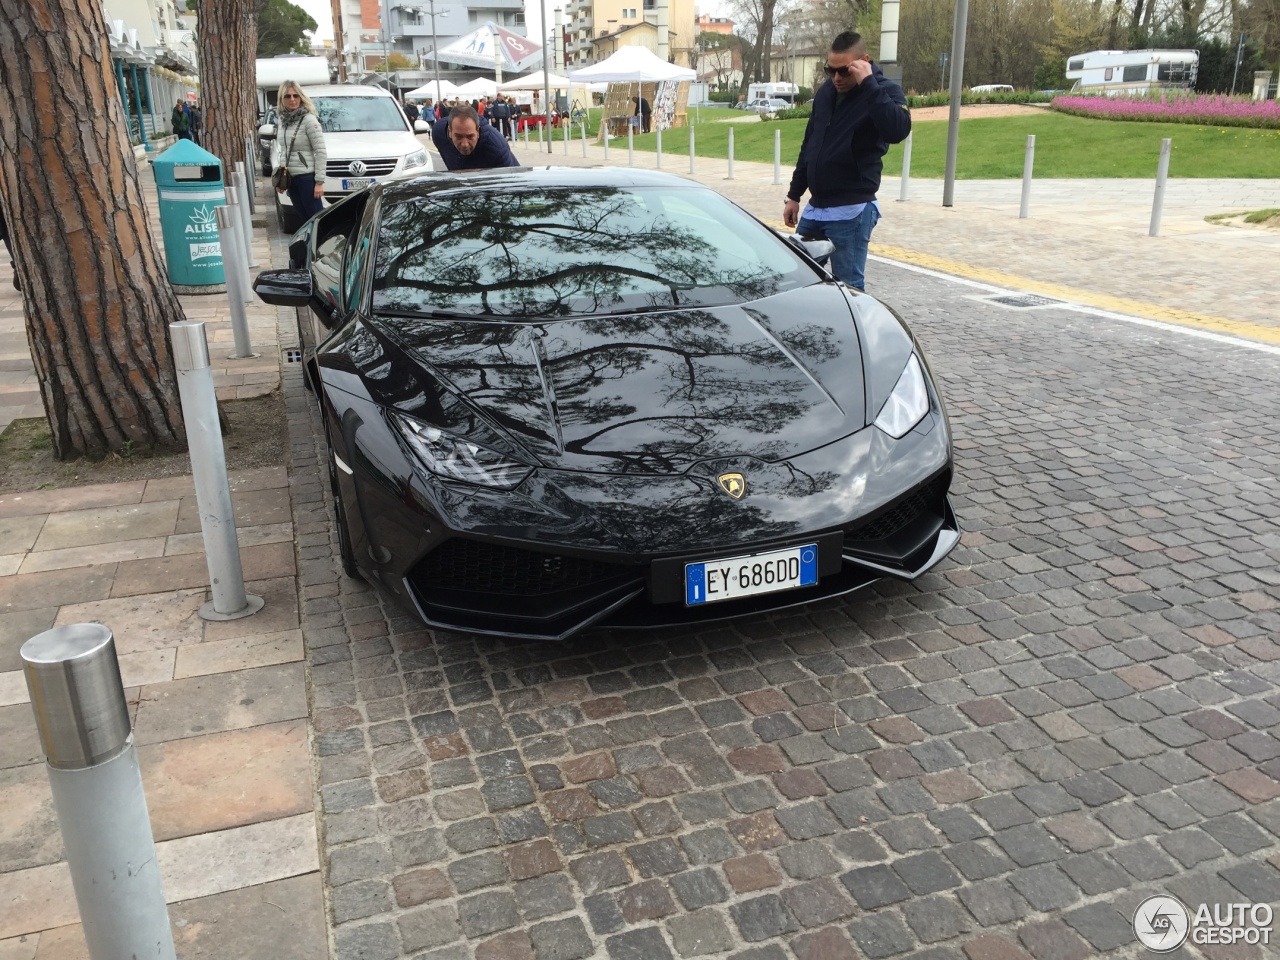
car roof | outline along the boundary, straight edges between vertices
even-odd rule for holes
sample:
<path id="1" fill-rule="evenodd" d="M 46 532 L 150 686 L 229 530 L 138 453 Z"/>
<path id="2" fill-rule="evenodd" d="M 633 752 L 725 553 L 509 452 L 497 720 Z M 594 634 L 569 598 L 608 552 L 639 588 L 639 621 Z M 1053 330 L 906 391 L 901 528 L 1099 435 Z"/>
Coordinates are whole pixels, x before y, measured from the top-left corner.
<path id="1" fill-rule="evenodd" d="M 516 189 L 639 187 L 671 187 L 709 189 L 700 184 L 671 174 L 632 168 L 583 168 L 547 166 L 543 167 L 511 167 L 465 172 L 438 171 L 414 177 L 385 182 L 373 188 L 382 191 L 383 201 L 393 203 L 455 190 L 488 190 L 499 192 Z"/>
<path id="2" fill-rule="evenodd" d="M 305 85 L 301 88 L 309 98 L 324 97 L 328 98 L 337 97 L 359 97 L 380 96 L 394 100 L 393 96 L 386 90 L 378 86 L 341 84 L 343 85 Z"/>

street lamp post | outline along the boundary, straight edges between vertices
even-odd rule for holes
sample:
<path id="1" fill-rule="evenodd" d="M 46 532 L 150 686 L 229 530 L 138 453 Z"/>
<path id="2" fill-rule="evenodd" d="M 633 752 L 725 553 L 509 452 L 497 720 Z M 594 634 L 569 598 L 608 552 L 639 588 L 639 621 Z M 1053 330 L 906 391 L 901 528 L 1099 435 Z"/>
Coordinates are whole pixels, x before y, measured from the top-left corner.
<path id="1" fill-rule="evenodd" d="M 436 95 L 435 102 L 439 103 L 442 99 L 440 85 L 438 51 L 438 43 L 436 35 L 436 13 L 434 7 L 434 0 L 428 0 L 429 14 L 431 18 L 432 32 L 432 57 L 434 69 L 434 77 L 436 85 Z"/>
<path id="2" fill-rule="evenodd" d="M 540 12 L 540 27 L 544 42 L 543 49 L 544 99 L 545 120 L 544 124 L 547 134 L 547 144 L 548 152 L 552 152 L 553 146 L 551 134 L 551 111 L 549 77 L 549 71 L 547 57 L 548 24 L 546 18 L 546 5 L 545 0 L 539 0 Z"/>

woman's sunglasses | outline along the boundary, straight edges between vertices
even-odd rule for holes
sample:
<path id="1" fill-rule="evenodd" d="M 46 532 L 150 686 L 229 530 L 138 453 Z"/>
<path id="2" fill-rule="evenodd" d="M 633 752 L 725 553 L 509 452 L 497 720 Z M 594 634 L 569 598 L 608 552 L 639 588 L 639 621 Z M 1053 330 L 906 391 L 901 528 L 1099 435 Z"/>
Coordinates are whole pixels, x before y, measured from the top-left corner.
<path id="1" fill-rule="evenodd" d="M 299 99 L 301 98 L 300 94 L 296 93 L 287 93 L 283 95 L 283 99 Z"/>

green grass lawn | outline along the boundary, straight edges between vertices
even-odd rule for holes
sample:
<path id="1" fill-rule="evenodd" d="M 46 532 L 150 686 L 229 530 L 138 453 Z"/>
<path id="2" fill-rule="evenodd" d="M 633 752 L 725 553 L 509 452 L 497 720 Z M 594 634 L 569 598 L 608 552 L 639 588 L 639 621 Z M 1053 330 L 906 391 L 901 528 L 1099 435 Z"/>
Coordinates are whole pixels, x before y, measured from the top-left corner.
<path id="1" fill-rule="evenodd" d="M 960 125 L 957 171 L 959 179 L 1021 178 L 1027 134 L 1036 135 L 1035 177 L 1042 178 L 1155 178 L 1161 138 L 1173 139 L 1170 176 L 1188 178 L 1280 178 L 1280 131 L 1157 123 L 1096 120 L 1045 111 L 1034 115 L 963 120 Z M 805 120 L 733 124 L 736 160 L 772 163 L 774 131 L 781 130 L 781 151 L 784 179 L 789 177 L 802 140 Z M 939 179 L 944 175 L 947 124 L 945 120 L 914 123 L 911 175 Z M 726 159 L 729 123 L 710 121 L 706 110 L 696 130 L 695 150 L 699 157 Z M 663 153 L 688 157 L 688 131 L 682 128 L 663 132 Z M 885 174 L 896 176 L 901 170 L 902 145 L 895 145 L 885 159 Z M 635 137 L 636 149 L 653 151 L 656 134 Z M 611 149 L 625 148 L 625 139 L 611 141 Z"/>

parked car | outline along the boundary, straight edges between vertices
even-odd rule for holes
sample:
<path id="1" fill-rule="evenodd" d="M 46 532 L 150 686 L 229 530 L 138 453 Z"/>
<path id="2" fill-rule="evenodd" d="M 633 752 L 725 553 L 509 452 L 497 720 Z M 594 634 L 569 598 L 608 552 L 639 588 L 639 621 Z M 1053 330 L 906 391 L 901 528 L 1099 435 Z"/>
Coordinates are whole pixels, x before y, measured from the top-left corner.
<path id="1" fill-rule="evenodd" d="M 430 132 L 429 124 L 421 120 L 411 126 L 394 97 L 384 89 L 374 86 L 334 85 L 330 86 L 306 86 L 302 88 L 314 104 L 324 133 L 328 156 L 324 200 L 326 205 L 335 203 L 352 193 L 387 179 L 432 170 L 431 156 L 414 134 Z M 301 226 L 301 220 L 295 212 L 287 195 L 273 192 L 282 228 L 291 234 Z M 258 135 L 271 143 L 269 169 L 280 166 L 281 143 L 274 124 L 261 127 Z"/>
<path id="2" fill-rule="evenodd" d="M 739 109 L 754 110 L 759 113 L 770 113 L 790 108 L 794 105 L 785 100 L 777 98 L 758 98 L 737 105 Z"/>
<path id="3" fill-rule="evenodd" d="M 259 157 L 262 176 L 269 177 L 272 171 L 271 160 L 272 137 L 262 136 L 262 128 L 270 128 L 273 135 L 277 121 L 275 107 L 268 107 L 267 111 L 262 118 L 257 139 Z"/>
<path id="4" fill-rule="evenodd" d="M 322 412 L 343 569 L 400 599 L 433 627 L 527 638 L 561 639 L 589 627 L 700 623 L 843 595 L 884 577 L 911 581 L 938 563 L 959 541 L 948 494 L 953 462 L 949 423 L 920 346 L 905 323 L 882 303 L 837 281 L 821 265 L 831 244 L 782 236 L 707 187 L 674 176 L 625 168 L 487 170 L 378 183 L 321 213 L 293 238 L 290 256 L 304 268 L 261 272 L 254 285 L 261 300 L 303 310 L 304 371 Z"/>

